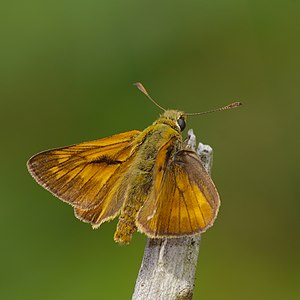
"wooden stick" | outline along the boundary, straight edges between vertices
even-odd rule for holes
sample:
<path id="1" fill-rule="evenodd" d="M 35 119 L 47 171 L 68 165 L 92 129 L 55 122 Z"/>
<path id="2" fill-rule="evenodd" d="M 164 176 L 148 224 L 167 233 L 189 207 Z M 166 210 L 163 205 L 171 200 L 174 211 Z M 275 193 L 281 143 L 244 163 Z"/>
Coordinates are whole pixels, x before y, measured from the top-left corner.
<path id="1" fill-rule="evenodd" d="M 200 247 L 201 235 L 195 235 L 197 236 L 165 239 L 148 239 L 144 251 L 144 255 L 132 299 L 135 300 L 186 300 L 192 299 L 193 295 L 195 276 L 197 263 Z M 211 147 L 200 143 L 198 147 L 197 152 L 200 156 L 206 170 L 210 173 L 212 165 L 213 152 Z M 191 148 L 195 149 L 196 142 L 196 138 L 192 130 L 188 130 L 189 138 L 187 143 Z"/>

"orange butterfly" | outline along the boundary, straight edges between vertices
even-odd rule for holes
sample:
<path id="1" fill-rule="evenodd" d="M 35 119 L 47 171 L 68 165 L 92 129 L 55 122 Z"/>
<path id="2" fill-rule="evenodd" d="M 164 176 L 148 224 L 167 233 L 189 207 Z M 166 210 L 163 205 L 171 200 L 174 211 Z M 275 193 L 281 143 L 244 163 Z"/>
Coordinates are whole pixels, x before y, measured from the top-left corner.
<path id="1" fill-rule="evenodd" d="M 218 193 L 210 177 L 205 170 L 197 153 L 188 148 L 182 140 L 181 132 L 185 127 L 186 113 L 174 110 L 165 110 L 152 99 L 141 84 L 137 83 L 137 87 L 151 100 L 164 111 L 157 121 L 143 131 L 134 130 L 98 140 L 46 151 L 33 156 L 27 163 L 28 169 L 35 180 L 54 195 L 74 207 L 75 216 L 83 221 L 91 224 L 93 228 L 98 228 L 103 222 L 112 220 L 119 215 L 119 220 L 114 237 L 115 241 L 121 243 L 129 243 L 136 228 L 151 238 L 175 237 L 193 235 L 203 232 L 212 225 L 217 215 L 220 202 Z M 229 109 L 240 105 L 240 103 L 235 103 L 217 110 Z"/>

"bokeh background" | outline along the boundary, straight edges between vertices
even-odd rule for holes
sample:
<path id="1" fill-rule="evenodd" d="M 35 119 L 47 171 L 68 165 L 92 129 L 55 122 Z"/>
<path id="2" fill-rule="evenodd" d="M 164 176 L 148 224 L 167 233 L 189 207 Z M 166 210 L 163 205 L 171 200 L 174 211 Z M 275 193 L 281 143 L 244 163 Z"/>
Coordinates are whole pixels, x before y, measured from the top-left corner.
<path id="1" fill-rule="evenodd" d="M 132 129 L 143 129 L 154 121 L 160 113 L 131 83 L 142 81 L 154 98 L 163 106 L 191 112 L 211 109 L 239 100 L 245 105 L 239 109 L 189 119 L 188 127 L 194 129 L 199 140 L 214 147 L 213 178 L 220 192 L 222 204 L 215 226 L 203 235 L 197 275 L 194 299 L 300 299 L 299 186 L 299 140 L 300 1 L 295 0 L 276 1 L 258 0 L 126 1 L 33 1 L 1 1 L 0 91 L 1 131 L 1 193 L 0 244 L 1 250 L 0 299 L 130 299 L 143 255 L 145 236 L 136 233 L 130 246 L 120 246 L 114 243 L 113 238 L 116 222 L 105 223 L 98 231 L 74 218 L 71 207 L 59 201 L 36 184 L 26 170 L 26 161 L 31 155 L 46 149 L 96 139 Z"/>

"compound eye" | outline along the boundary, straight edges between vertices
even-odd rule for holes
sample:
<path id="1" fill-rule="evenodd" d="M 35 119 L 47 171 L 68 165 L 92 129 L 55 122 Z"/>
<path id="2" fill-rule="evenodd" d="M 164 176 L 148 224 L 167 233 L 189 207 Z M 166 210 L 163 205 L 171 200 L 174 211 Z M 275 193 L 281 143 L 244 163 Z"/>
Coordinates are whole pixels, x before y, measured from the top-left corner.
<path id="1" fill-rule="evenodd" d="M 186 123 L 183 116 L 181 116 L 177 121 L 178 124 L 182 132 L 185 128 L 186 126 Z"/>

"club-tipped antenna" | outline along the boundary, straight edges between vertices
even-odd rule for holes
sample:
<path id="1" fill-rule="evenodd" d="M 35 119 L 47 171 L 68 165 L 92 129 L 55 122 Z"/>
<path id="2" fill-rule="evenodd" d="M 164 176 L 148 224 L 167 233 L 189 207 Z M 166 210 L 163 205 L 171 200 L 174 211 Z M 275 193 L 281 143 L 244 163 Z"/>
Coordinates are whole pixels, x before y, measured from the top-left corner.
<path id="1" fill-rule="evenodd" d="M 223 107 L 207 111 L 202 112 L 190 113 L 186 113 L 186 115 L 190 116 L 197 115 L 201 115 L 219 111 L 222 111 L 231 109 L 236 108 L 242 105 L 242 103 L 240 102 L 236 102 L 232 103 Z M 165 109 L 154 100 L 149 94 L 143 85 L 139 82 L 133 84 L 150 100 L 158 107 L 162 110 L 165 111 L 167 110 Z"/>
<path id="2" fill-rule="evenodd" d="M 210 113 L 220 111 L 227 110 L 231 109 L 236 108 L 242 105 L 242 103 L 240 102 L 235 102 L 233 103 L 232 103 L 223 107 L 207 111 L 203 112 L 189 113 L 187 113 L 185 114 L 191 116 L 196 115 L 201 115 Z"/>
<path id="3" fill-rule="evenodd" d="M 161 109 L 161 110 L 166 111 L 166 109 L 165 109 L 156 102 L 148 93 L 144 86 L 139 82 L 133 84 L 143 93 L 143 94 L 147 96 L 148 99 L 152 101 L 155 105 Z"/>

